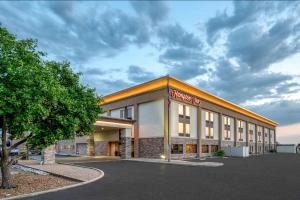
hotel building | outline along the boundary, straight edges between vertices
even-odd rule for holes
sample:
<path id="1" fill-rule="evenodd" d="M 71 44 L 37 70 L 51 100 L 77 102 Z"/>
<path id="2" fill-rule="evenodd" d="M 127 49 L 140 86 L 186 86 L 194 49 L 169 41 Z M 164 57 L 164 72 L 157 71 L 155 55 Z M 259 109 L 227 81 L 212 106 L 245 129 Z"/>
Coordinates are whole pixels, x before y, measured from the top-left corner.
<path id="1" fill-rule="evenodd" d="M 177 159 L 207 156 L 212 155 L 223 147 L 249 146 L 249 154 L 262 154 L 267 153 L 275 149 L 276 139 L 276 129 L 277 123 L 273 121 L 230 102 L 169 76 L 165 76 L 103 97 L 101 105 L 106 111 L 95 123 L 95 132 L 90 136 L 67 141 L 59 141 L 56 146 L 58 153 L 104 156 L 121 156 L 121 158 L 141 157 L 152 158 L 158 158 L 162 156 L 169 157 L 172 159 Z"/>

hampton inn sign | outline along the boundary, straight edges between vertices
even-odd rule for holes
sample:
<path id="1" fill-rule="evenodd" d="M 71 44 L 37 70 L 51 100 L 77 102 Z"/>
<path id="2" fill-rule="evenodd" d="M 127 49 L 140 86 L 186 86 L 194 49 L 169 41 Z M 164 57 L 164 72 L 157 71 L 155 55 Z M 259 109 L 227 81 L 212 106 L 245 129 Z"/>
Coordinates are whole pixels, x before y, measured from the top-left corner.
<path id="1" fill-rule="evenodd" d="M 173 89 L 171 89 L 170 92 L 171 97 L 176 98 L 174 99 L 179 99 L 185 102 L 190 103 L 194 105 L 199 105 L 200 103 L 200 99 L 197 98 L 188 94 L 180 92 L 180 91 Z"/>

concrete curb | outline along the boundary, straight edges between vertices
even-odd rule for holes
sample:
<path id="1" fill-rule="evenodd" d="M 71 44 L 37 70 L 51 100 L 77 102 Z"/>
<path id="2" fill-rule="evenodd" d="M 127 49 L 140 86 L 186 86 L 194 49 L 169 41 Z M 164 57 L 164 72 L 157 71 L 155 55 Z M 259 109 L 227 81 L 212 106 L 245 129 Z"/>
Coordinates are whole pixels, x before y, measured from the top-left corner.
<path id="1" fill-rule="evenodd" d="M 26 166 L 28 165 L 19 164 L 18 165 L 23 167 L 24 168 L 28 168 L 32 170 L 31 173 L 35 173 L 39 175 L 44 175 L 42 174 L 37 173 L 37 171 L 44 173 L 46 173 L 46 175 L 50 175 L 58 177 L 67 179 L 72 181 L 83 182 L 82 180 L 79 180 L 75 178 L 73 178 L 59 174 L 54 173 L 39 169 L 37 169 L 32 167 Z M 76 167 L 78 167 L 77 165 Z"/>
<path id="2" fill-rule="evenodd" d="M 23 198 L 27 197 L 31 197 L 39 195 L 48 193 L 55 192 L 72 188 L 85 185 L 96 181 L 104 177 L 104 172 L 101 170 L 96 168 L 83 166 L 76 165 L 72 165 L 78 167 L 79 167 L 92 169 L 97 171 L 101 173 L 101 175 L 95 178 L 88 181 L 82 182 L 75 184 L 53 189 L 37 192 L 26 194 L 15 196 L 4 198 L 0 199 L 3 200 L 11 200 Z M 68 164 L 71 165 L 73 164 Z M 76 180 L 78 181 L 77 178 Z M 61 176 L 60 174 L 59 176 Z"/>
<path id="3" fill-rule="evenodd" d="M 122 160 L 100 160 L 96 161 L 98 160 L 88 161 L 88 160 L 86 161 L 81 161 L 67 162 L 56 162 L 59 164 L 71 165 L 74 164 L 89 163 L 93 163 L 106 162 L 117 162 Z M 87 166 L 86 168 L 88 168 Z"/>
<path id="4" fill-rule="evenodd" d="M 180 161 L 181 162 L 172 161 L 170 162 L 158 160 L 144 160 L 130 159 L 126 159 L 124 160 L 138 162 L 156 163 L 160 164 L 177 165 L 185 166 L 200 167 L 220 167 L 224 165 L 223 163 L 219 162 L 196 162 Z"/>

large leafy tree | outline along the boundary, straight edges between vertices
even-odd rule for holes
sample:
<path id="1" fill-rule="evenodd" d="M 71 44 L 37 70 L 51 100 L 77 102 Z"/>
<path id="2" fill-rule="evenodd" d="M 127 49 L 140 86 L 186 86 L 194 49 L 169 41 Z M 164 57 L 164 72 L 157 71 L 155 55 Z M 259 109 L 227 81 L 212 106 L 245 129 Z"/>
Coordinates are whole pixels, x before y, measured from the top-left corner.
<path id="1" fill-rule="evenodd" d="M 73 73 L 68 62 L 43 61 L 44 53 L 37 51 L 37 42 L 31 39 L 22 40 L 18 40 L 4 28 L 0 26 L 0 127 L 2 131 L 1 140 L 1 160 L 0 160 L 2 180 L 1 188 L 10 188 L 15 186 L 11 182 L 10 168 L 13 161 L 9 155 L 11 150 L 26 142 L 31 145 L 43 148 L 53 144 L 58 140 L 65 139 L 70 139 L 75 137 L 90 134 L 93 130 L 93 125 L 102 110 L 98 104 L 99 99 L 96 95 L 94 90 L 80 84 L 79 78 L 79 74 Z M 11 145 L 9 144 L 11 140 L 16 140 L 17 142 Z"/>

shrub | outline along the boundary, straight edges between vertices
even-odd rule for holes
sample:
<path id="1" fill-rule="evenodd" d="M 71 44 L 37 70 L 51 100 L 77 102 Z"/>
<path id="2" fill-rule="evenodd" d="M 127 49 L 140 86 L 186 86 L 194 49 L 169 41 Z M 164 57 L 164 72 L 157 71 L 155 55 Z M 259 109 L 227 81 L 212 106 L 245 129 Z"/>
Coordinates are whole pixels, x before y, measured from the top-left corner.
<path id="1" fill-rule="evenodd" d="M 223 157 L 225 154 L 224 150 L 220 149 L 222 150 L 218 150 L 215 154 L 216 156 Z"/>

